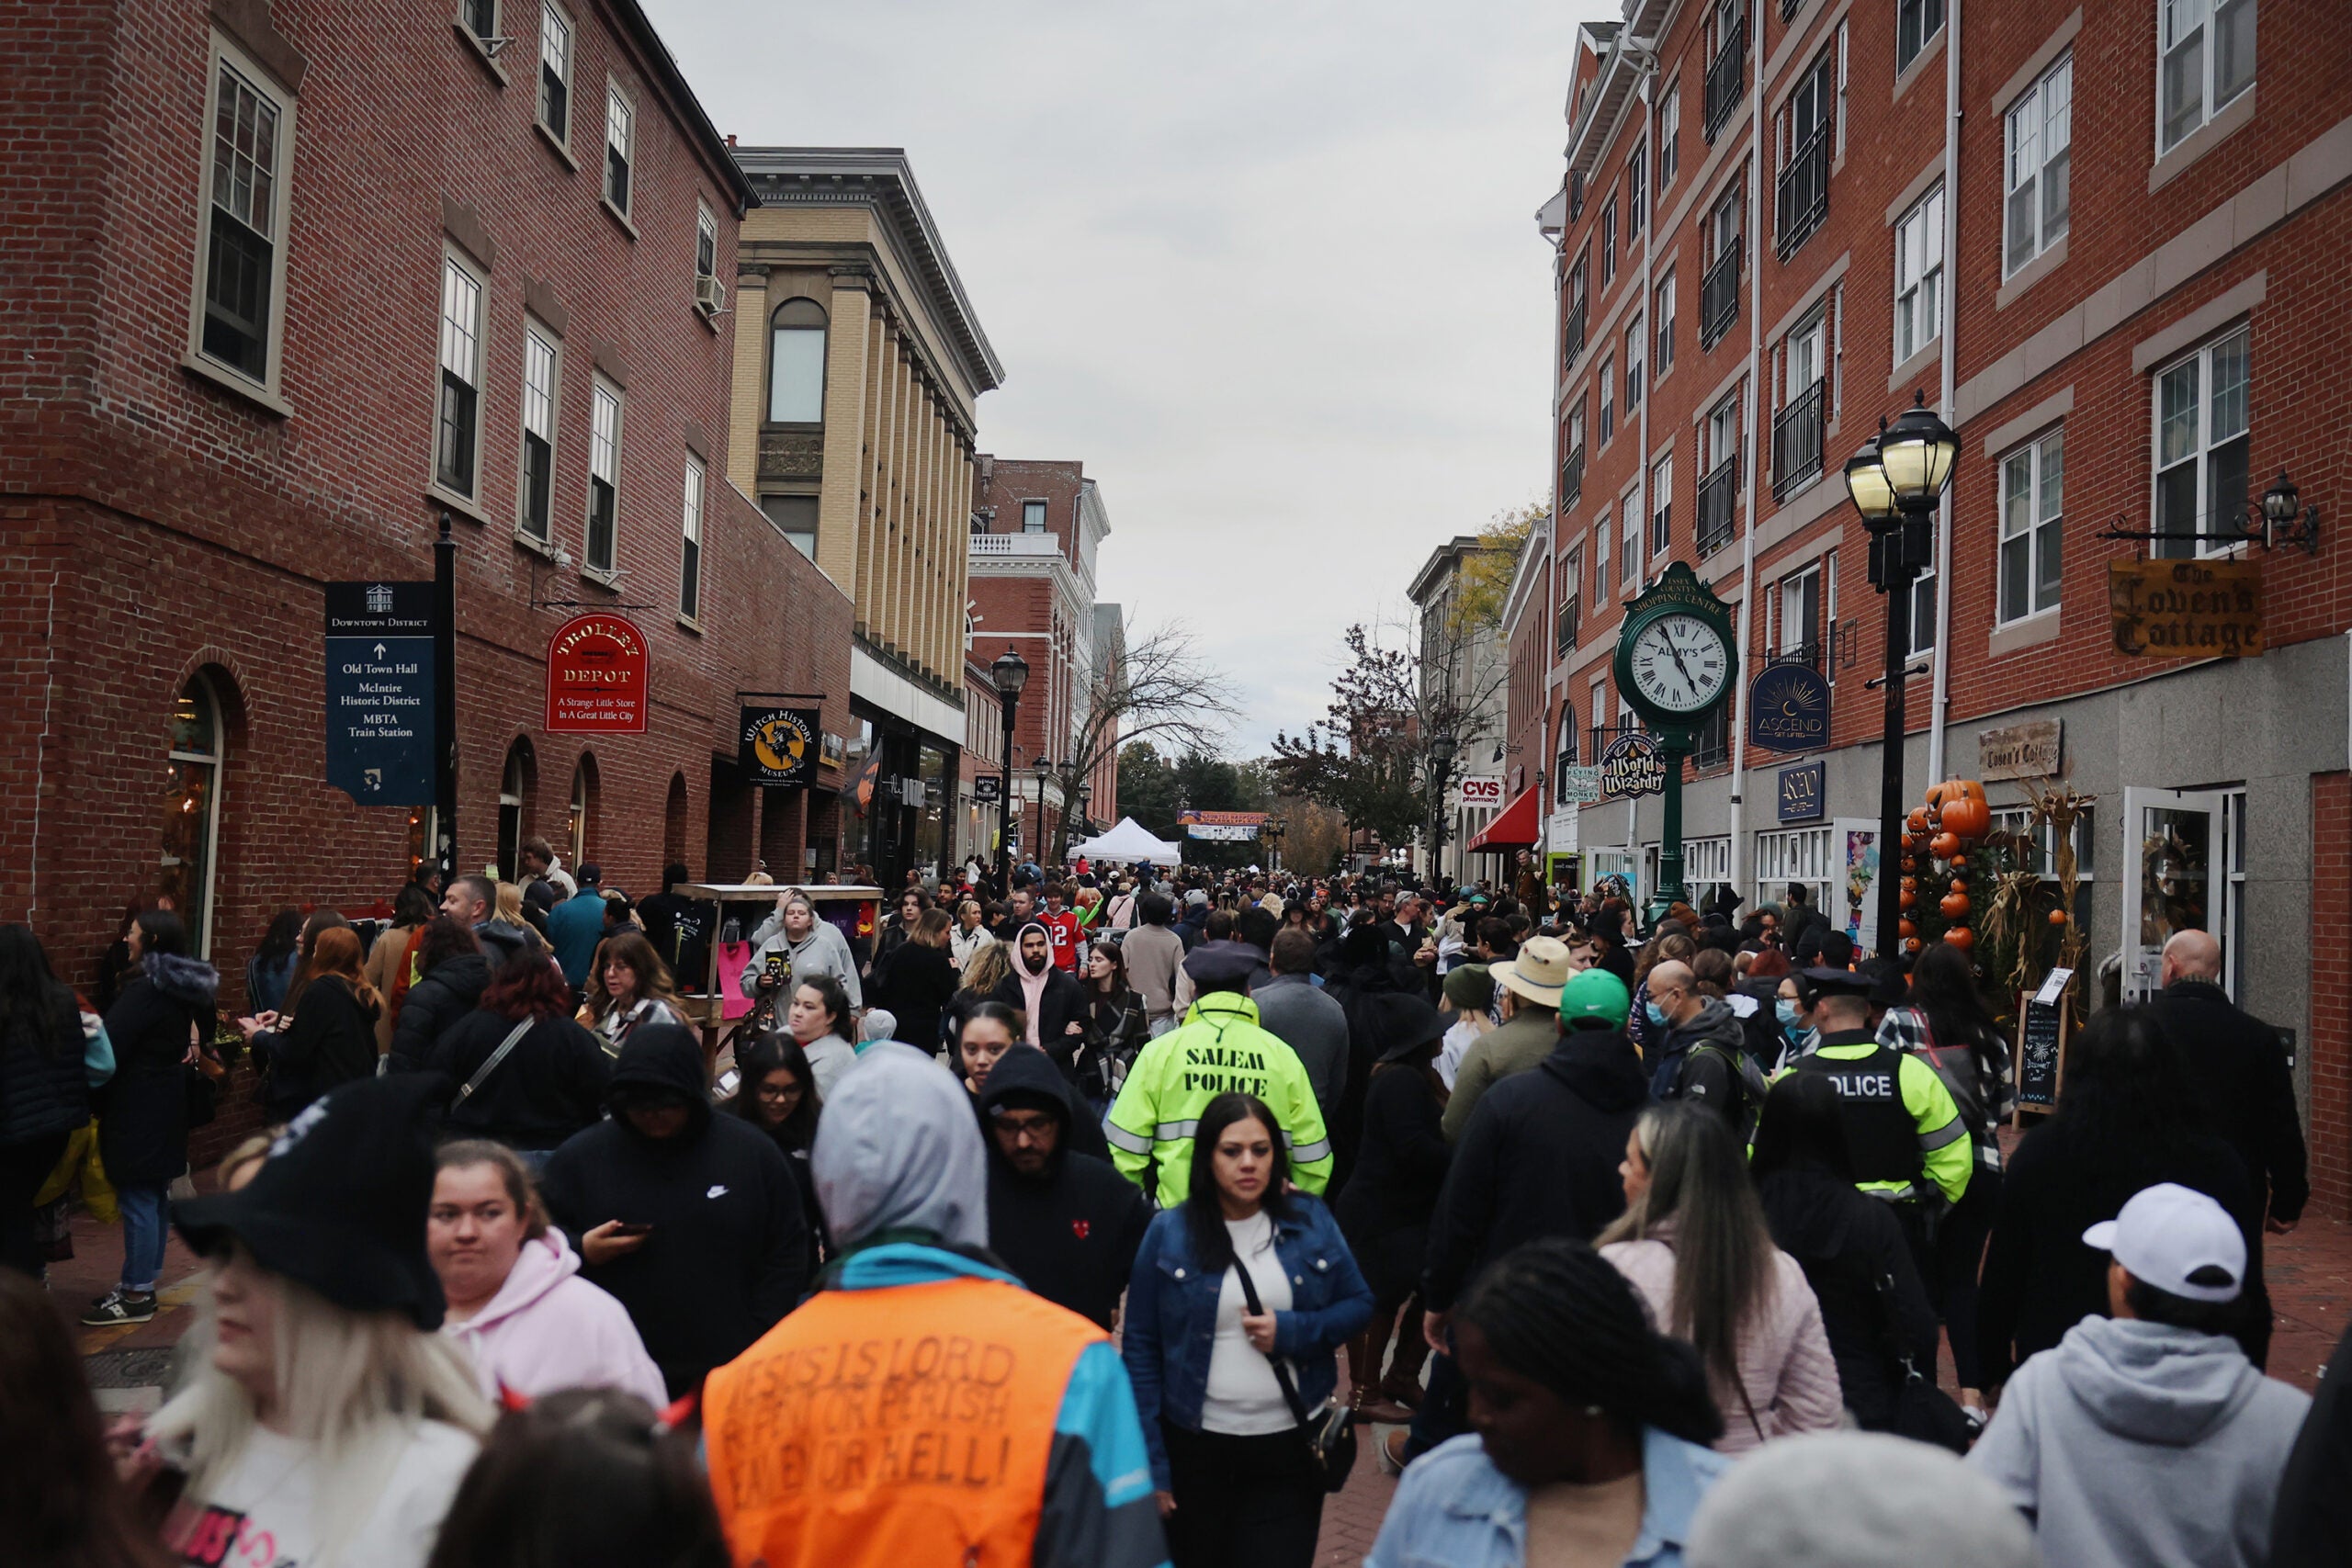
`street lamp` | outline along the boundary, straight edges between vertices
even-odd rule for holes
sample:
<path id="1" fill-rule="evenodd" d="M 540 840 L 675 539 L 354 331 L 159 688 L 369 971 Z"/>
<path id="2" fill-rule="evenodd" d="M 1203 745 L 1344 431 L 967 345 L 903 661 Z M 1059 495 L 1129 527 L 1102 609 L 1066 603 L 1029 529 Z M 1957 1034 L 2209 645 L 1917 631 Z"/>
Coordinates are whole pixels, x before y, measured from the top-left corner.
<path id="1" fill-rule="evenodd" d="M 990 677 L 1001 702 L 1003 747 L 1000 809 L 1000 830 L 1003 897 L 1010 897 L 1012 872 L 1010 828 L 1013 802 L 1012 779 L 1013 734 L 1019 701 L 1029 675 L 1029 666 L 1010 644 L 990 667 Z"/>
<path id="2" fill-rule="evenodd" d="M 1262 830 L 1269 841 L 1270 870 L 1278 873 L 1282 870 L 1281 854 L 1281 843 L 1286 829 L 1285 820 L 1278 816 L 1270 816 L 1263 824 Z"/>
<path id="3" fill-rule="evenodd" d="M 1054 777 L 1057 765 L 1047 757 L 1041 754 L 1033 767 L 1037 779 L 1037 863 L 1042 867 L 1046 863 L 1045 852 L 1046 841 L 1045 791 L 1046 783 Z"/>
<path id="4" fill-rule="evenodd" d="M 1092 789 L 1091 782 L 1081 781 L 1075 791 L 1078 807 L 1078 822 L 1081 831 L 1091 832 L 1090 805 Z"/>
<path id="5" fill-rule="evenodd" d="M 1900 954 L 1900 866 L 1904 818 L 1903 752 L 1905 723 L 1905 679 L 1910 653 L 1911 587 L 1919 571 L 1932 563 L 1933 514 L 1950 483 L 1961 442 L 1957 434 L 1915 392 L 1915 404 L 1865 442 L 1844 467 L 1850 498 L 1870 536 L 1869 579 L 1886 602 L 1886 622 L 1877 918 L 1879 953 Z"/>
<path id="6" fill-rule="evenodd" d="M 1441 728 L 1429 743 L 1432 767 L 1432 818 L 1430 874 L 1433 879 L 1440 875 L 1445 828 L 1444 797 L 1449 780 L 1451 766 L 1459 750 L 1457 739 L 1451 728 Z"/>

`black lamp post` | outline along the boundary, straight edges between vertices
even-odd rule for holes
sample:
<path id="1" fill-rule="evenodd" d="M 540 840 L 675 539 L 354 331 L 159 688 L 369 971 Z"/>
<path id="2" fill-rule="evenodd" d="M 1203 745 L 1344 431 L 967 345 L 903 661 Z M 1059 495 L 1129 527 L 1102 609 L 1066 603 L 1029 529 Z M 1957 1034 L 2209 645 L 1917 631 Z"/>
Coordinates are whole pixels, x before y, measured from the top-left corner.
<path id="1" fill-rule="evenodd" d="M 1445 792 L 1449 784 L 1451 766 L 1458 752 L 1458 741 L 1451 728 L 1441 728 L 1430 742 L 1432 792 L 1430 875 L 1433 882 L 1442 874 L 1441 863 L 1445 836 Z"/>
<path id="2" fill-rule="evenodd" d="M 1035 764 L 1035 771 L 1037 780 L 1037 863 L 1042 867 L 1046 863 L 1046 835 L 1045 791 L 1046 783 L 1054 777 L 1057 766 L 1049 758 L 1041 755 Z"/>
<path id="3" fill-rule="evenodd" d="M 1263 825 L 1262 830 L 1269 842 L 1270 871 L 1278 873 L 1282 870 L 1281 852 L 1281 843 L 1286 829 L 1285 820 L 1277 815 L 1267 818 Z"/>
<path id="4" fill-rule="evenodd" d="M 1878 953 L 1890 955 L 1901 953 L 1900 860 L 1904 818 L 1903 752 L 1905 725 L 1905 681 L 1910 652 L 1911 588 L 1919 571 L 1932 564 L 1934 513 L 1951 478 L 1961 440 L 1917 393 L 1914 406 L 1863 444 L 1844 468 L 1850 497 L 1870 535 L 1870 581 L 1887 602 L 1877 915 Z"/>
<path id="5" fill-rule="evenodd" d="M 1081 781 L 1077 786 L 1075 793 L 1078 809 L 1077 820 L 1080 831 L 1091 833 L 1090 806 L 1092 788 L 1091 782 Z"/>
<path id="6" fill-rule="evenodd" d="M 1012 775 L 1013 735 L 1019 701 L 1029 674 L 1029 666 L 1010 645 L 990 667 L 991 681 L 1000 697 L 1003 742 L 1000 812 L 1000 850 L 1002 861 L 1002 894 L 1009 899 L 1011 890 L 1012 866 L 1010 829 L 1013 804 Z"/>

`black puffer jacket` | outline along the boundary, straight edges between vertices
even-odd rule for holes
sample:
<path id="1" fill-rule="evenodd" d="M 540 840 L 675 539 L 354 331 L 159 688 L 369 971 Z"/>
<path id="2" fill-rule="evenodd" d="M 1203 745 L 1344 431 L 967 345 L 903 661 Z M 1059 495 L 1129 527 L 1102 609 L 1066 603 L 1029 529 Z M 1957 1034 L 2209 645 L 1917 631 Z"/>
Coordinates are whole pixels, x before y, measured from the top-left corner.
<path id="1" fill-rule="evenodd" d="M 37 998 L 21 1004 L 26 1013 L 0 1042 L 0 1147 L 24 1145 L 79 1127 L 90 1118 L 91 1100 L 84 1066 L 85 1043 L 72 993 L 61 986 L 44 1007 Z"/>
<path id="2" fill-rule="evenodd" d="M 313 980 L 301 990 L 291 1023 L 283 1031 L 254 1036 L 254 1044 L 267 1063 L 266 1114 L 271 1122 L 284 1123 L 335 1086 L 376 1074 L 377 1055 L 374 1029 L 381 1002 L 364 1002 L 342 978 L 328 974 Z"/>
<path id="3" fill-rule="evenodd" d="M 489 1138 L 526 1150 L 552 1150 L 571 1135 L 597 1123 L 614 1066 L 595 1036 L 571 1018 L 551 1015 L 537 1019 L 475 1092 L 452 1105 L 447 1122 L 450 1134 Z M 429 1049 L 425 1066 L 448 1077 L 454 1094 L 475 1076 L 513 1031 L 517 1021 L 479 1008 L 447 1029 Z"/>
<path id="4" fill-rule="evenodd" d="M 492 976 L 488 960 L 480 953 L 464 953 L 446 959 L 410 987 L 401 1004 L 386 1069 L 394 1072 L 423 1070 L 438 1038 L 475 1009 Z"/>
<path id="5" fill-rule="evenodd" d="M 116 1054 L 117 1071 L 105 1089 L 99 1103 L 101 1155 L 107 1176 L 117 1185 L 162 1186 L 187 1170 L 187 1073 L 183 1061 L 192 1039 L 209 1040 L 214 1025 L 218 975 L 209 964 L 178 955 L 152 954 L 107 1014 L 106 1025 Z"/>
<path id="6" fill-rule="evenodd" d="M 1637 1116 L 1650 1097 L 1633 1043 L 1622 1031 L 1577 1030 L 1562 1033 L 1559 1045 L 1539 1067 L 1504 1078 L 1483 1095 L 1457 1145 L 1430 1231 L 1422 1289 L 1428 1310 L 1447 1311 L 1482 1266 L 1528 1241 L 1563 1235 L 1590 1240 L 1624 1209 L 1619 1166 Z"/>
<path id="7" fill-rule="evenodd" d="M 978 1098 L 984 1128 L 994 1108 L 1010 1100 L 1046 1108 L 1062 1117 L 1063 1138 L 1041 1172 L 1028 1176 L 1015 1170 L 992 1134 L 984 1133 L 989 1156 L 989 1246 L 1032 1292 L 1108 1328 L 1153 1213 L 1140 1190 L 1103 1159 L 1071 1147 L 1073 1122 L 1066 1081 L 1045 1053 L 1024 1045 L 1009 1050 L 993 1066 Z"/>

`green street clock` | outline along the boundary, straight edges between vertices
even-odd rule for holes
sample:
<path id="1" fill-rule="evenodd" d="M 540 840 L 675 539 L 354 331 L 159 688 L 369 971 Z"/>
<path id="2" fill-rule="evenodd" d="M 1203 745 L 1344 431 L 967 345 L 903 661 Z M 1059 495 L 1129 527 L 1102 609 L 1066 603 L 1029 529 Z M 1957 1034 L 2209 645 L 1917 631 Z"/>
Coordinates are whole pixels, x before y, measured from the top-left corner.
<path id="1" fill-rule="evenodd" d="M 1684 562 L 1677 561 L 1627 607 L 1615 650 L 1614 671 L 1620 694 L 1657 737 L 1667 763 L 1663 793 L 1659 877 L 1648 907 L 1652 919 L 1661 917 L 1671 903 L 1687 897 L 1682 879 L 1681 764 L 1708 718 L 1732 696 L 1738 671 L 1737 641 L 1732 612 Z"/>

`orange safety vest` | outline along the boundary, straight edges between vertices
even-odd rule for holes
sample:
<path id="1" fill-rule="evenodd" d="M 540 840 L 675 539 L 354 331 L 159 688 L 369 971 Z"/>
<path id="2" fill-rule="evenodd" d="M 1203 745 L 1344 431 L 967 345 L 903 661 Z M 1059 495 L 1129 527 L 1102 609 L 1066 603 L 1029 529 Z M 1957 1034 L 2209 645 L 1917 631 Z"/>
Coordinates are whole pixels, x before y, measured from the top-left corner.
<path id="1" fill-rule="evenodd" d="M 738 1359 L 708 1374 L 702 1401 L 708 1470 L 720 1517 L 738 1568 L 1028 1568 L 1040 1517 L 1054 1428 L 1071 1371 L 1083 1349 L 1107 1338 L 1092 1323 L 1002 1280 L 966 1277 L 917 1285 L 821 1292 L 791 1313 Z"/>

